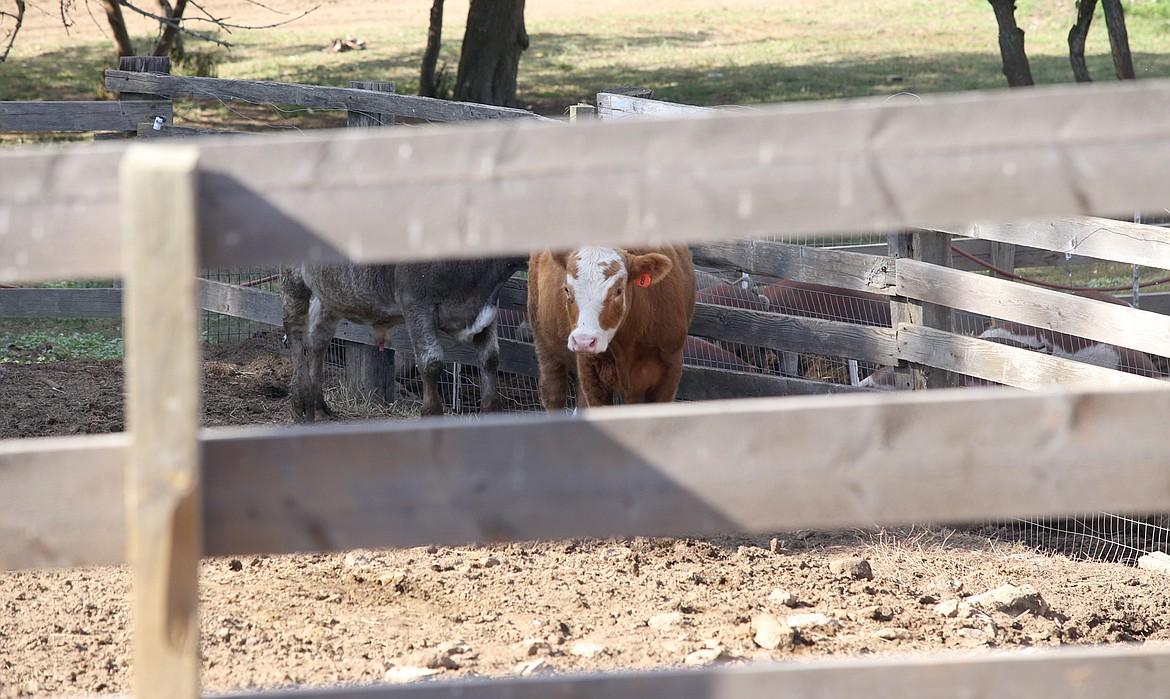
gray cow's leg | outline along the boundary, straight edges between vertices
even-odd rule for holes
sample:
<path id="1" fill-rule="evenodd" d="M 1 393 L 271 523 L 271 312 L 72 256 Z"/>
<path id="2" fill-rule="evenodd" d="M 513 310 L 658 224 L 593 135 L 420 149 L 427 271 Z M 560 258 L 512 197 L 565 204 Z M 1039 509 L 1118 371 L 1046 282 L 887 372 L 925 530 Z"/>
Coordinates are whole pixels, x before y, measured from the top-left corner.
<path id="1" fill-rule="evenodd" d="M 403 307 L 407 327 L 422 377 L 423 385 L 423 402 L 421 414 L 426 416 L 443 414 L 443 402 L 438 387 L 438 381 L 443 371 L 443 353 L 438 337 L 435 317 L 429 308 L 419 310 L 416 306 Z"/>
<path id="2" fill-rule="evenodd" d="M 293 419 L 299 422 L 312 421 L 316 403 L 310 399 L 312 394 L 310 374 L 310 344 L 306 342 L 309 331 L 309 312 L 311 300 L 311 291 L 305 283 L 299 269 L 287 268 L 282 270 L 282 309 L 284 332 L 289 349 L 293 366 L 293 374 L 291 384 L 291 398 Z"/>
<path id="3" fill-rule="evenodd" d="M 498 377 L 499 351 L 497 329 L 496 323 L 494 322 L 474 337 L 472 341 L 477 353 L 481 377 L 481 412 L 497 412 L 502 410 L 502 403 L 498 390 Z"/>
<path id="4" fill-rule="evenodd" d="M 306 362 L 308 366 L 309 383 L 301 398 L 307 421 L 314 421 L 319 416 L 332 416 L 333 413 L 324 399 L 324 359 L 341 318 L 317 300 L 310 306 L 310 326 L 306 351 Z"/>

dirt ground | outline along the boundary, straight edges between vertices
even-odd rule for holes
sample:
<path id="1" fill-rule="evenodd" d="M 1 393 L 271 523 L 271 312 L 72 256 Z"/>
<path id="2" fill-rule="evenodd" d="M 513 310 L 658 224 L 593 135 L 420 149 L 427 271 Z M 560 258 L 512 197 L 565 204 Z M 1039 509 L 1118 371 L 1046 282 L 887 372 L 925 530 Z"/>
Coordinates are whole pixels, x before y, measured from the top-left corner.
<path id="1" fill-rule="evenodd" d="M 994 527 L 960 531 L 942 528 L 870 531 L 765 533 L 700 540 L 648 538 L 515 543 L 495 546 L 441 547 L 205 560 L 202 576 L 202 644 L 206 692 L 302 685 L 362 684 L 490 676 L 683 666 L 878 653 L 975 652 L 1075 644 L 1165 642 L 1170 636 L 1170 577 L 1118 564 L 1073 560 L 997 540 Z M 98 568 L 0 573 L 0 698 L 129 692 L 128 575 L 124 568 Z M 117 431 L 122 429 L 121 368 L 119 362 L 71 362 L 45 365 L 0 367 L 2 438 Z M 288 363 L 269 341 L 255 340 L 208 350 L 205 362 L 205 424 L 286 423 Z"/>

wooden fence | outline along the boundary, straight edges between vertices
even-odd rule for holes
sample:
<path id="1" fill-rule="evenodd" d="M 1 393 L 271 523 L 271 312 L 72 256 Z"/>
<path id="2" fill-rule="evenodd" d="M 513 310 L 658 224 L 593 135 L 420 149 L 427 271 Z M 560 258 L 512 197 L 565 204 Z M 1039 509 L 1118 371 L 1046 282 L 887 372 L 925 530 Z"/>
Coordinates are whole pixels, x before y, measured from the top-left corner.
<path id="1" fill-rule="evenodd" d="M 1076 511 L 1166 511 L 1170 506 L 1164 423 L 1170 392 L 1157 386 L 1029 392 L 930 391 L 616 407 L 572 416 L 491 416 L 473 421 L 436 419 L 351 425 L 197 429 L 196 268 L 348 258 L 361 262 L 521 252 L 588 242 L 627 245 L 673 240 L 713 246 L 731 238 L 958 226 L 967 222 L 1161 209 L 1167 196 L 1163 161 L 1170 152 L 1170 83 L 1154 82 L 928 97 L 913 105 L 862 101 L 775 106 L 753 112 L 553 127 L 537 123 L 205 141 L 195 145 L 114 143 L 0 154 L 0 281 L 125 276 L 127 430 L 124 434 L 0 441 L 0 491 L 14 494 L 0 522 L 0 563 L 4 568 L 131 562 L 135 577 L 135 694 L 191 698 L 198 694 L 197 575 L 199 553 L 214 555 L 572 536 L 677 535 L 1053 515 Z M 842 696 L 861 689 L 877 696 L 953 697 L 1013 692 L 1038 698 L 1155 696 L 1170 680 L 1170 652 L 1153 649 L 1100 648 L 1016 656 L 844 660 L 801 665 L 306 691 L 297 696 L 656 697 Z M 884 293 L 1042 325 L 1051 298 L 1026 293 L 1010 303 L 924 262 L 892 256 L 883 268 L 839 280 Z M 1119 308 L 1082 329 L 1087 337 L 1111 342 L 1118 328 L 1134 332 L 1133 346 L 1166 355 L 1164 327 Z M 921 340 L 899 325 L 893 341 L 944 365 L 965 351 L 960 339 L 941 333 Z M 1061 297 L 1073 316 L 1092 311 Z"/>

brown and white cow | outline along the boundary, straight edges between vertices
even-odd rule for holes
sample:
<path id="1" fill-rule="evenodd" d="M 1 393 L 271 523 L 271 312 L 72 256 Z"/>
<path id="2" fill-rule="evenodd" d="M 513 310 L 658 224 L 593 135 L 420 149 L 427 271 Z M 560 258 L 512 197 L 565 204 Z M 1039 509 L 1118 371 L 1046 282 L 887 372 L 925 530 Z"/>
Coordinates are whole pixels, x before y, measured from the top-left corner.
<path id="1" fill-rule="evenodd" d="M 695 304 L 694 271 L 689 248 L 682 246 L 624 250 L 606 247 L 584 247 L 568 252 L 546 252 L 533 254 L 529 262 L 528 312 L 540 371 L 541 402 L 549 412 L 566 407 L 569 374 L 576 373 L 579 383 L 579 406 L 613 405 L 619 398 L 623 403 L 673 401 L 682 372 L 682 352 Z"/>

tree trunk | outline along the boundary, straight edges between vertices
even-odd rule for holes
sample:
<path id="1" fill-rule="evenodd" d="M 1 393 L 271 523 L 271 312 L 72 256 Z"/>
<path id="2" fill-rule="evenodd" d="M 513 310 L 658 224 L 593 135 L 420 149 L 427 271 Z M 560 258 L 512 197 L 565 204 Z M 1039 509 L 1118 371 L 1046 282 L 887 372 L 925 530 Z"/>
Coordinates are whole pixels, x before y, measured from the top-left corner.
<path id="1" fill-rule="evenodd" d="M 102 4 L 106 14 L 115 42 L 115 48 L 119 57 L 134 55 L 134 51 L 118 0 L 102 0 Z"/>
<path id="2" fill-rule="evenodd" d="M 443 0 L 433 0 L 430 17 L 426 48 L 422 60 L 419 85 L 419 96 L 436 97 L 437 86 L 435 72 L 441 45 Z"/>
<path id="3" fill-rule="evenodd" d="M 169 56 L 176 61 L 182 60 L 184 53 L 183 37 L 176 24 L 164 24 L 161 34 L 152 51 L 153 56 Z M 162 11 L 162 15 L 172 20 L 181 21 L 188 0 L 176 0 L 174 7 L 170 5 L 169 0 L 159 0 L 159 4 Z"/>
<path id="4" fill-rule="evenodd" d="M 517 74 L 520 54 L 530 45 L 523 18 L 524 0 L 471 0 L 454 93 L 456 100 L 511 107 L 517 106 L 516 93 Z"/>
<path id="5" fill-rule="evenodd" d="M 1086 40 L 1097 4 L 1097 0 L 1078 0 L 1077 5 L 1078 12 L 1076 22 L 1070 30 L 1068 38 L 1070 62 L 1075 79 L 1079 82 L 1090 82 L 1091 80 L 1084 54 Z"/>
<path id="6" fill-rule="evenodd" d="M 1034 84 L 1025 50 L 1023 30 L 1019 28 L 1014 17 L 1015 5 L 1014 0 L 988 0 L 995 13 L 999 30 L 999 41 L 1004 73 L 1010 87 L 1029 86 Z"/>
<path id="7" fill-rule="evenodd" d="M 1113 61 L 1118 79 L 1125 80 L 1136 79 L 1129 44 L 1123 9 L 1120 0 L 1101 0 L 1109 36 Z"/>

